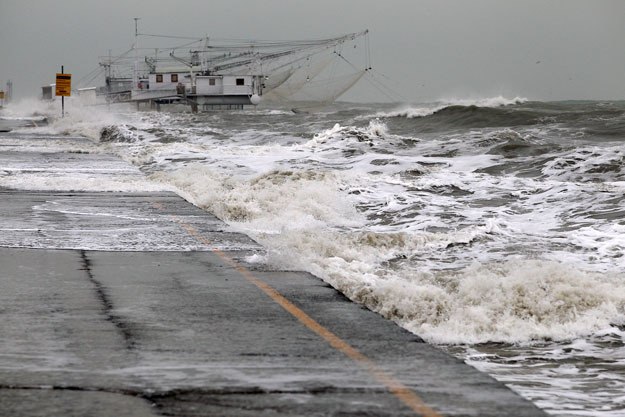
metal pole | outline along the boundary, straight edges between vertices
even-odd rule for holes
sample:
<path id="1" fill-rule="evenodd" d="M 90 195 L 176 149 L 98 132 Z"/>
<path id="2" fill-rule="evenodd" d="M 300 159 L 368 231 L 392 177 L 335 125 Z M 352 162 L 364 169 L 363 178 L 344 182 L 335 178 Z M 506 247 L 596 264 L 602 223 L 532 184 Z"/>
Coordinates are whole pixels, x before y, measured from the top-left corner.
<path id="1" fill-rule="evenodd" d="M 64 96 L 62 96 L 62 118 L 64 118 Z M 65 73 L 64 72 L 64 66 L 61 66 L 61 74 Z"/>
<path id="2" fill-rule="evenodd" d="M 133 85 L 131 91 L 131 96 L 132 94 L 132 90 L 136 90 L 138 87 L 138 81 L 139 83 L 138 74 L 138 21 L 141 18 L 136 17 L 134 18 L 135 24 L 135 40 L 134 45 L 133 47 L 135 51 L 135 58 L 133 76 Z"/>

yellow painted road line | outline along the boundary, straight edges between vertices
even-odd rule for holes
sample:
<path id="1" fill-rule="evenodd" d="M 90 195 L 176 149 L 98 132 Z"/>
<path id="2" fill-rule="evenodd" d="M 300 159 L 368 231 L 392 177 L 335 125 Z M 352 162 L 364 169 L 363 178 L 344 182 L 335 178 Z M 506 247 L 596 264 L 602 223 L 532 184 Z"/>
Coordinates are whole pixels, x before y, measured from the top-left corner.
<path id="1" fill-rule="evenodd" d="M 309 329 L 321 337 L 331 346 L 361 365 L 379 382 L 386 386 L 390 392 L 416 413 L 424 417 L 444 417 L 436 411 L 428 406 L 418 395 L 387 372 L 366 356 L 319 323 L 283 296 L 278 291 L 262 280 L 256 277 L 253 273 L 220 250 L 214 248 L 210 250 L 217 255 L 226 263 L 235 269 L 248 281 L 257 287 Z M 200 233 L 197 229 L 175 216 L 170 217 L 177 223 L 190 235 L 200 242 L 209 246 L 213 246 L 211 242 Z M 153 203 L 156 208 L 163 209 L 162 203 Z"/>
<path id="2" fill-rule="evenodd" d="M 422 399 L 399 381 L 379 367 L 377 364 L 329 330 L 320 324 L 303 311 L 288 300 L 276 290 L 268 284 L 254 276 L 249 270 L 241 266 L 222 252 L 218 250 L 212 250 L 221 258 L 236 269 L 248 280 L 264 292 L 273 300 L 308 328 L 319 335 L 333 347 L 361 365 L 371 373 L 377 380 L 383 384 L 406 405 L 414 411 L 425 417 L 440 417 L 441 415 L 426 405 Z"/>

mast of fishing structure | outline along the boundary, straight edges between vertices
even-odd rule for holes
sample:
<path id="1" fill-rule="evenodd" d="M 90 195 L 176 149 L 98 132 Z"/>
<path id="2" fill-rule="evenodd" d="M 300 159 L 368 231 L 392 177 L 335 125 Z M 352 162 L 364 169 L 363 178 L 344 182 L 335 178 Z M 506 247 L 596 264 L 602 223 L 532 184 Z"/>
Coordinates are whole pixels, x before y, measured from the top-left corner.
<path id="1" fill-rule="evenodd" d="M 138 20 L 140 20 L 140 18 L 136 17 L 134 18 L 135 24 L 135 39 L 134 43 L 133 48 L 135 52 L 135 57 L 133 75 L 133 84 L 132 88 L 133 90 L 137 88 L 138 84 Z"/>

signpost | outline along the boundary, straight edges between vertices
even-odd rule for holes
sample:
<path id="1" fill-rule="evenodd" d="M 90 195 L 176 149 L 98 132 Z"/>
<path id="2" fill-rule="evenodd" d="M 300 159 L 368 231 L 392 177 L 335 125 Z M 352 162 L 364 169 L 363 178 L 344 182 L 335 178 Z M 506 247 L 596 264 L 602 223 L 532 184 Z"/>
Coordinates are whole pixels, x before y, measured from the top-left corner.
<path id="1" fill-rule="evenodd" d="M 65 74 L 63 65 L 61 67 L 61 73 L 56 73 L 56 79 L 55 96 L 62 96 L 62 117 L 64 117 L 64 96 L 71 96 L 71 74 Z"/>

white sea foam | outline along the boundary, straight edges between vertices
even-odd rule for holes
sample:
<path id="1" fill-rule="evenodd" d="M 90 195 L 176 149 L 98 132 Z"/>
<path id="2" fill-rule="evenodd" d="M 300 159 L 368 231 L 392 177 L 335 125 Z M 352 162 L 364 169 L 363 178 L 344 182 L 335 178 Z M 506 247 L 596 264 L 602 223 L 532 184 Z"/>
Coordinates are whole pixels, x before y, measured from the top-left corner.
<path id="1" fill-rule="evenodd" d="M 217 214 L 221 218 L 227 221 L 244 223 L 251 230 L 256 228 L 266 233 L 279 233 L 286 229 L 300 229 L 316 225 L 326 225 L 342 219 L 344 225 L 354 224 L 360 216 L 353 207 L 339 197 L 338 184 L 331 173 L 308 171 L 270 171 L 248 181 L 242 181 L 217 173 L 202 165 L 193 164 L 174 172 L 160 172 L 152 175 L 152 179 L 175 185 L 181 193 L 195 204 Z"/>
<path id="2" fill-rule="evenodd" d="M 79 99 L 67 100 L 65 107 L 65 114 L 62 118 L 60 103 L 56 101 L 52 102 L 32 99 L 25 99 L 10 104 L 3 114 L 9 117 L 18 117 L 35 121 L 34 126 L 17 129 L 20 131 L 34 134 L 49 135 L 83 136 L 96 141 L 100 139 L 100 132 L 103 127 L 114 125 L 123 125 L 126 121 L 120 112 L 127 108 L 119 105 L 112 111 L 103 106 L 85 106 Z M 45 120 L 46 124 L 38 124 L 36 120 Z"/>
<path id="3" fill-rule="evenodd" d="M 606 329 L 611 323 L 624 323 L 625 289 L 619 277 L 585 272 L 561 263 L 540 261 L 519 260 L 487 265 L 477 265 L 470 267 L 453 277 L 458 285 L 448 294 L 446 314 L 441 322 L 435 325 L 419 317 L 409 321 L 408 327 L 424 334 L 432 340 L 445 343 L 476 343 L 488 341 L 524 342 L 545 339 L 564 340 Z"/>
<path id="4" fill-rule="evenodd" d="M 151 178 L 173 186 L 188 200 L 218 215 L 269 248 L 267 261 L 283 268 L 299 268 L 315 273 L 349 296 L 432 341 L 440 343 L 474 343 L 492 341 L 523 342 L 545 339 L 565 339 L 591 333 L 623 319 L 625 294 L 623 285 L 612 270 L 614 262 L 592 261 L 592 253 L 574 255 L 563 250 L 540 254 L 544 239 L 562 240 L 613 255 L 622 247 L 617 229 L 594 234 L 590 228 L 557 233 L 550 232 L 563 226 L 562 214 L 569 202 L 585 192 L 586 187 L 556 180 L 491 176 L 477 172 L 501 162 L 502 157 L 466 147 L 460 138 L 454 146 L 464 154 L 442 157 L 384 155 L 377 152 L 394 139 L 385 124 L 374 118 L 365 128 L 337 124 L 314 135 L 310 140 L 287 147 L 275 144 L 249 145 L 260 132 L 239 132 L 227 145 L 198 139 L 192 143 L 150 145 L 149 157 L 165 170 L 155 172 Z M 514 242 L 528 252 L 503 261 L 497 251 L 484 248 L 503 248 Z M 497 199 L 499 194 L 503 200 L 517 194 L 517 201 L 505 206 L 471 207 L 473 201 Z M 371 224 L 363 214 L 396 218 L 397 223 L 383 225 Z M 345 166 L 349 170 L 309 169 L 306 161 L 315 161 L 329 167 Z M 466 226 L 449 228 L 455 222 L 444 220 L 451 215 L 465 220 Z M 415 169 L 423 162 L 416 177 L 403 177 L 402 172 Z M 587 272 L 583 258 L 596 265 L 597 272 Z M 437 146 L 432 143 L 423 143 L 424 153 Z M 194 155 L 206 160 L 192 162 Z M 429 232 L 427 228 L 439 228 L 440 232 Z M 369 207 L 364 213 L 355 207 Z M 379 164 L 384 156 L 390 163 Z M 606 242 L 606 235 L 615 237 Z"/>
<path id="5" fill-rule="evenodd" d="M 279 251 L 279 262 L 293 264 L 295 258 L 298 266 L 319 275 L 353 299 L 384 315 L 425 338 L 436 343 L 477 343 L 490 341 L 523 342 L 548 338 L 560 340 L 592 333 L 615 322 L 623 322 L 623 309 L 625 305 L 625 290 L 618 276 L 609 278 L 601 274 L 587 273 L 557 262 L 520 260 L 488 264 L 477 264 L 455 273 L 423 271 L 402 265 L 401 259 L 421 253 L 429 255 L 429 250 L 442 250 L 451 244 L 467 244 L 477 237 L 490 233 L 485 229 L 450 235 L 420 233 L 355 233 L 351 234 L 324 232 L 313 230 L 283 233 L 278 236 L 256 236 L 260 241 Z M 386 262 L 400 260 L 395 267 Z"/>
<path id="6" fill-rule="evenodd" d="M 83 107 L 77 102 L 68 101 L 66 117 L 61 118 L 57 104 L 35 100 L 24 100 L 10 104 L 3 114 L 26 120 L 44 120 L 48 122 L 16 129 L 18 136 L 8 136 L 3 139 L 3 151 L 20 151 L 19 155 L 3 154 L 0 158 L 0 186 L 5 188 L 50 191 L 117 191 L 122 192 L 145 191 L 163 191 L 169 189 L 161 184 L 152 183 L 136 168 L 104 153 L 112 151 L 98 144 L 102 128 L 114 124 L 119 124 L 123 116 L 99 107 Z M 41 156 L 41 153 L 58 154 L 54 156 Z M 125 135 L 123 124 L 118 129 Z M 45 158 L 45 164 L 41 164 L 41 158 Z"/>
<path id="7" fill-rule="evenodd" d="M 448 105 L 470 106 L 485 107 L 499 107 L 517 104 L 521 104 L 527 102 L 529 99 L 521 97 L 516 97 L 511 99 L 501 96 L 495 96 L 497 97 L 483 98 L 465 99 L 453 98 L 443 99 L 439 101 Z"/>
<path id="8" fill-rule="evenodd" d="M 359 149 L 373 154 L 350 158 L 349 166 L 356 172 L 311 171 L 304 168 L 270 170 L 281 157 L 288 158 L 289 151 L 279 147 L 272 149 L 271 159 L 258 164 L 264 150 L 232 147 L 226 152 L 235 155 L 239 164 L 251 168 L 232 175 L 215 166 L 192 164 L 177 171 L 155 174 L 153 178 L 175 185 L 186 198 L 220 216 L 268 247 L 268 261 L 287 268 L 301 268 L 317 274 L 352 298 L 389 317 L 430 340 L 443 343 L 564 339 L 590 333 L 622 319 L 624 295 L 619 279 L 599 272 L 587 272 L 575 266 L 579 258 L 569 258 L 570 265 L 554 261 L 564 253 L 533 260 L 524 257 L 502 262 L 496 252 L 482 251 L 479 242 L 528 241 L 528 251 L 540 248 L 531 243 L 545 238 L 545 231 L 561 227 L 560 210 L 583 189 L 568 184 L 510 177 L 494 178 L 474 171 L 496 164 L 499 157 L 492 155 L 470 155 L 447 158 L 416 158 L 423 161 L 441 163 L 444 168 L 421 167 L 424 174 L 411 179 L 396 175 L 409 166 L 414 169 L 416 159 L 393 155 L 394 164 L 375 166 L 377 174 L 366 174 L 372 160 L 381 156 L 370 150 L 390 137 L 385 124 L 373 119 L 367 128 L 358 128 L 336 124 L 291 151 L 303 158 L 330 163 L 334 160 L 346 161 L 343 151 Z M 519 193 L 518 213 L 505 206 L 487 211 L 463 206 L 475 199 L 495 199 L 499 192 L 503 196 Z M 365 204 L 373 212 L 398 215 L 397 227 L 372 225 L 354 208 Z M 441 220 L 450 210 L 476 224 L 456 230 L 427 233 L 426 227 L 448 228 Z M 451 247 L 466 247 L 456 253 L 456 262 L 444 261 L 457 272 L 447 272 L 436 265 Z M 602 237 L 578 233 L 577 241 L 591 247 Z M 467 197 L 453 197 L 437 192 L 450 187 L 467 193 Z M 403 218 L 414 204 L 422 206 L 408 225 Z M 606 243 L 603 250 L 615 252 L 620 246 L 618 239 L 608 248 Z M 427 194 L 403 193 L 406 188 L 423 190 Z M 541 213 L 540 223 L 534 221 L 537 211 Z M 358 189 L 351 198 L 345 194 Z"/>
<path id="9" fill-rule="evenodd" d="M 58 113 L 60 115 L 61 111 L 60 104 L 56 105 L 55 103 L 31 98 L 25 98 L 16 101 L 12 101 L 3 108 L 1 114 L 3 118 L 18 120 L 24 120 L 41 119 Z"/>
<path id="10" fill-rule="evenodd" d="M 547 342 L 540 344 L 505 347 L 496 354 L 482 352 L 480 346 L 474 347 L 467 346 L 463 348 L 468 363 L 483 371 L 495 376 L 499 380 L 510 386 L 516 391 L 553 415 L 569 416 L 574 409 L 575 415 L 593 417 L 609 417 L 622 415 L 624 400 L 622 393 L 625 388 L 625 380 L 620 372 L 625 356 L 625 349 L 622 342 L 625 338 L 624 332 L 613 325 L 596 332 L 594 337 L 560 342 Z M 524 365 L 531 361 L 531 366 Z"/>
<path id="11" fill-rule="evenodd" d="M 0 172 L 0 187 L 11 189 L 48 191 L 64 191 L 68 192 L 83 191 L 110 192 L 135 192 L 158 191 L 169 191 L 168 187 L 161 185 L 152 184 L 143 177 L 136 177 L 116 176 L 103 180 L 101 176 L 95 177 L 93 173 L 77 174 L 76 172 L 60 176 L 24 174 L 17 176 L 3 176 Z"/>
<path id="12" fill-rule="evenodd" d="M 509 375 L 496 363 L 498 355 L 477 354 L 469 359 L 514 385 L 517 390 L 550 410 L 564 410 L 559 404 L 601 403 L 582 399 L 555 400 L 556 395 L 585 395 L 593 389 L 590 382 L 581 388 L 576 383 L 584 367 L 556 367 L 552 364 L 595 353 L 599 361 L 606 349 L 600 346 L 625 319 L 625 284 L 622 279 L 625 268 L 623 228 L 616 220 L 622 208 L 622 150 L 609 142 L 586 147 L 568 144 L 553 147 L 539 158 L 488 152 L 489 147 L 510 142 L 546 143 L 547 133 L 559 128 L 557 137 L 571 137 L 562 126 L 467 131 L 423 139 L 396 136 L 397 129 L 405 129 L 405 121 L 362 116 L 347 121 L 331 114 L 316 117 L 264 112 L 277 126 L 249 126 L 248 121 L 260 113 L 241 113 L 240 123 L 229 116 L 149 113 L 115 115 L 119 120 L 96 119 L 85 124 L 84 132 L 114 123 L 118 136 L 97 144 L 97 152 L 113 152 L 141 167 L 160 187 L 173 189 L 190 201 L 214 213 L 267 248 L 267 255 L 246 258 L 249 263 L 268 263 L 281 268 L 304 269 L 319 276 L 349 296 L 433 342 L 461 344 L 495 341 L 518 342 L 510 350 L 527 346 L 529 354 L 512 357 L 510 367 L 527 369 L 527 375 Z M 487 100 L 454 100 L 411 108 L 422 115 L 450 105 L 499 107 L 526 101 L 497 97 Z M 522 366 L 542 345 L 551 343 L 552 356 L 546 355 L 544 372 Z M 624 380 L 611 368 L 600 374 L 618 386 Z M 596 395 L 605 402 L 616 401 L 613 393 Z M 608 410 L 597 412 L 589 415 L 615 415 Z M 53 124 L 54 132 L 71 132 Z M 306 126 L 294 126 L 301 121 L 313 120 Z"/>
<path id="13" fill-rule="evenodd" d="M 177 172 L 154 174 L 157 179 L 174 184 L 187 198 L 230 222 L 269 248 L 269 260 L 281 267 L 302 268 L 320 276 L 353 299 L 364 304 L 430 340 L 439 343 L 476 343 L 490 341 L 518 342 L 545 339 L 566 339 L 594 332 L 616 322 L 622 322 L 625 305 L 625 289 L 618 276 L 587 272 L 559 262 L 523 259 L 475 264 L 455 272 L 420 270 L 402 263 L 401 259 L 421 256 L 434 259 L 437 252 L 454 245 L 469 245 L 476 240 L 492 238 L 502 231 L 495 223 L 446 233 L 410 232 L 365 232 L 363 219 L 341 192 L 343 178 L 328 172 L 300 171 L 273 171 L 250 180 L 241 180 L 215 173 L 201 166 L 190 166 Z M 395 266 L 387 264 L 399 260 Z"/>
<path id="14" fill-rule="evenodd" d="M 50 191 L 117 191 L 121 192 L 144 191 L 163 191 L 169 189 L 161 184 L 150 182 L 138 169 L 109 156 L 74 153 L 70 151 L 56 155 L 47 155 L 45 164 L 41 167 L 41 160 L 38 153 L 34 152 L 32 157 L 27 152 L 19 156 L 11 155 L 0 157 L 0 187 L 15 189 Z M 31 151 L 38 150 L 43 151 L 51 149 L 51 145 L 39 138 L 36 142 L 38 146 L 26 147 Z"/>
<path id="15" fill-rule="evenodd" d="M 337 157 L 344 157 L 344 151 L 353 151 L 359 149 L 362 153 L 367 152 L 368 148 L 379 145 L 392 139 L 388 132 L 386 125 L 378 119 L 373 119 L 366 128 L 359 128 L 351 126 L 342 126 L 337 123 L 331 128 L 318 133 L 308 142 L 304 145 L 316 153 L 326 153 L 338 150 Z"/>
<path id="16" fill-rule="evenodd" d="M 113 151 L 139 166 L 156 165 L 152 178 L 162 185 L 144 183 L 136 173 L 114 174 L 105 183 L 94 184 L 87 170 L 41 175 L 32 172 L 0 176 L 0 185 L 18 188 L 34 184 L 41 189 L 150 190 L 174 187 L 182 195 L 254 237 L 269 248 L 267 260 L 284 268 L 303 268 L 320 276 L 351 297 L 430 340 L 442 343 L 457 343 L 568 338 L 590 333 L 622 319 L 625 295 L 619 281 L 608 272 L 586 272 L 574 265 L 580 258 L 570 258 L 570 265 L 549 260 L 550 256 L 501 260 L 496 253 L 483 250 L 482 241 L 498 248 L 515 239 L 530 245 L 546 236 L 544 231 L 562 227 L 561 208 L 584 189 L 570 183 L 508 177 L 493 178 L 477 171 L 498 164 L 501 156 L 468 152 L 450 158 L 378 153 L 395 139 L 384 122 L 373 118 L 366 127 L 335 125 L 288 147 L 273 143 L 255 144 L 259 131 L 238 131 L 228 143 L 203 139 L 194 128 L 178 126 L 174 132 L 168 126 L 191 116 L 150 113 L 135 115 L 120 124 L 124 116 L 74 108 L 65 119 L 55 119 L 46 129 L 55 133 L 80 133 L 96 139 L 104 126 L 116 125 L 114 133 L 99 148 Z M 620 230 L 587 226 L 566 237 L 566 241 L 600 252 L 600 256 L 615 256 L 623 247 Z M 471 208 L 471 201 L 518 194 L 518 213 L 514 206 Z M 497 98 L 481 101 L 453 101 L 465 105 L 501 106 L 522 100 Z M 152 129 L 157 125 L 165 137 L 176 134 L 188 140 L 168 143 L 136 126 Z M 555 160 L 546 166 L 552 179 L 561 176 L 557 169 L 570 167 Z M 349 170 L 310 169 L 309 160 L 334 168 L 338 161 Z M 397 219 L 384 225 L 369 222 L 369 215 Z M 467 220 L 461 228 L 446 219 L 451 214 Z M 401 173 L 416 170 L 421 174 L 411 177 Z M 424 153 L 437 146 L 423 143 Z M 540 211 L 541 223 L 532 221 Z M 593 164 L 606 160 L 596 155 Z M 455 146 L 462 150 L 462 139 Z"/>
<path id="17" fill-rule="evenodd" d="M 558 157 L 546 164 L 543 173 L 548 176 L 568 181 L 595 181 L 599 179 L 603 181 L 621 181 L 625 178 L 625 174 L 623 162 L 625 159 L 623 148 L 620 144 L 616 146 L 598 147 L 579 147 L 565 154 Z"/>
<path id="18" fill-rule="evenodd" d="M 384 112 L 379 112 L 373 115 L 372 117 L 380 118 L 397 117 L 416 118 L 429 116 L 449 106 L 451 104 L 436 104 L 431 106 L 421 107 L 404 106 L 395 110 Z"/>

